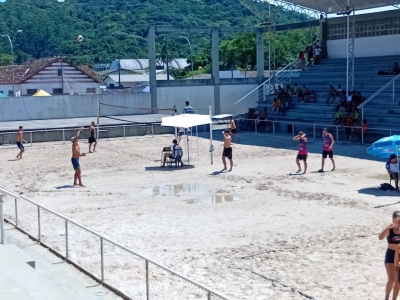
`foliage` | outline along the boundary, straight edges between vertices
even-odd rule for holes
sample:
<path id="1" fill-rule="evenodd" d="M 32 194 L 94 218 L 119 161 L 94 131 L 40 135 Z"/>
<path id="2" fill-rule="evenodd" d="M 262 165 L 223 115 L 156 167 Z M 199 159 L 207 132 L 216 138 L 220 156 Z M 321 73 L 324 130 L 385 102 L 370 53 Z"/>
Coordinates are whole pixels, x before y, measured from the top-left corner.
<path id="1" fill-rule="evenodd" d="M 0 33 L 9 34 L 13 37 L 15 59 L 19 64 L 30 57 L 35 58 L 51 57 L 63 55 L 75 63 L 93 64 L 117 58 L 147 58 L 147 31 L 149 25 L 210 26 L 257 26 L 261 21 L 237 0 L 112 0 L 66 0 L 61 3 L 56 0 L 8 0 L 0 5 Z M 211 62 L 210 55 L 211 51 L 210 38 L 207 34 L 188 34 L 183 33 L 157 35 L 157 52 L 162 54 L 162 44 L 165 37 L 168 44 L 168 54 L 172 57 L 190 57 L 190 49 L 186 40 L 179 36 L 185 34 L 192 43 L 194 68 L 202 67 L 208 70 Z M 221 43 L 222 66 L 227 67 L 233 65 L 242 68 L 254 65 L 253 37 L 243 35 L 233 36 L 235 42 L 228 40 Z M 284 12 L 275 8 L 274 18 L 280 23 L 290 23 L 307 20 L 306 16 L 293 12 Z M 0 37 L 0 54 L 9 54 L 10 49 L 6 39 Z M 285 57 L 289 54 L 285 38 L 276 50 Z M 268 4 L 255 2 L 257 9 L 267 11 Z M 80 34 L 84 36 L 83 42 L 77 42 L 76 37 Z M 24 31 L 14 36 L 17 30 Z M 233 37 L 228 35 L 223 37 L 229 39 Z M 240 53 L 235 53 L 238 48 Z"/>

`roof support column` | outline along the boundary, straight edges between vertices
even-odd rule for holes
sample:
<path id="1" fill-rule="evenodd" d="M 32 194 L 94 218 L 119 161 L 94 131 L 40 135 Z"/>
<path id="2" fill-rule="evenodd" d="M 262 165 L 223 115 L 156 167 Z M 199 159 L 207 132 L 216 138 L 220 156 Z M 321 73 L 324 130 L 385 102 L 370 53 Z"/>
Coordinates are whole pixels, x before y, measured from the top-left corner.
<path id="1" fill-rule="evenodd" d="M 325 18 L 320 20 L 320 39 L 322 51 L 322 58 L 327 58 L 328 56 L 327 42 L 327 38 L 328 30 L 327 31 L 328 26 L 327 19 Z"/>
<path id="2" fill-rule="evenodd" d="M 354 7 L 352 12 L 353 16 L 348 15 L 347 18 L 347 49 L 346 78 L 347 76 L 346 83 L 346 92 L 348 96 L 350 91 L 354 90 L 354 44 L 355 22 L 355 14 Z"/>
<path id="3" fill-rule="evenodd" d="M 211 54 L 212 60 L 212 79 L 214 87 L 214 99 L 213 103 L 214 115 L 216 115 L 220 114 L 220 88 L 219 67 L 219 32 L 218 28 L 212 28 L 212 56 Z"/>
<path id="4" fill-rule="evenodd" d="M 157 108 L 157 91 L 156 70 L 156 58 L 155 37 L 155 28 L 156 27 L 153 26 L 149 27 L 148 36 L 148 47 L 149 69 L 149 76 L 150 88 L 151 102 L 151 106 L 152 110 Z M 155 109 L 151 111 L 157 113 Z"/>

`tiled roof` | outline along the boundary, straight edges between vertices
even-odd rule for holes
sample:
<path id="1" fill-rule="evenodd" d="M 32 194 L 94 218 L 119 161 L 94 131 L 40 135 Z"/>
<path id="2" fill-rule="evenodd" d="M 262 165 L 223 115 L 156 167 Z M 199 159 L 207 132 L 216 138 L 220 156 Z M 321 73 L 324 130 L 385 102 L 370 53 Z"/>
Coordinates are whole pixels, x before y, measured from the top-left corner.
<path id="1" fill-rule="evenodd" d="M 20 65 L 14 65 L 14 79 L 15 84 L 19 84 L 24 82 L 41 71 L 55 62 L 62 61 L 60 58 L 48 58 L 46 59 L 30 60 Z M 0 67 L 0 84 L 12 84 L 13 82 L 12 77 L 13 67 L 10 65 Z M 86 66 L 74 66 L 66 61 L 67 60 L 62 60 L 66 64 L 70 65 L 76 68 L 97 82 L 100 82 L 100 80 L 95 73 L 90 67 Z"/>

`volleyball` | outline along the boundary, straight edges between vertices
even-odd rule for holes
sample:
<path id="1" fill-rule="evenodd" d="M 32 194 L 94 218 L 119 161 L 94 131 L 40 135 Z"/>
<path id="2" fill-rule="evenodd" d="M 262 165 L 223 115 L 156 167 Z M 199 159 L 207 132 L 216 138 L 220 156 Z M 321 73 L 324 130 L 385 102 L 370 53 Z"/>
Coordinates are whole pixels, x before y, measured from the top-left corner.
<path id="1" fill-rule="evenodd" d="M 82 35 L 78 35 L 77 38 L 77 39 L 78 42 L 82 42 L 83 40 L 83 36 Z"/>

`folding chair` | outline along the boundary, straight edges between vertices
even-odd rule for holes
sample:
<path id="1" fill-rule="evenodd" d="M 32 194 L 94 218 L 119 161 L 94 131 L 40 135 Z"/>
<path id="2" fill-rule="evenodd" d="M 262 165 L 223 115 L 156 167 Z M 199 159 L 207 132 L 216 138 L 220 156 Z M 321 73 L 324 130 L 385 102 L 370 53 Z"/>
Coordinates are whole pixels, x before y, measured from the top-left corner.
<path id="1" fill-rule="evenodd" d="M 173 152 L 173 157 L 168 157 L 168 161 L 167 162 L 168 166 L 172 167 L 172 164 L 175 163 L 175 167 L 177 168 L 180 163 L 181 168 L 183 165 L 182 158 L 183 152 L 181 148 L 178 149 L 175 149 L 174 154 Z"/>
<path id="2" fill-rule="evenodd" d="M 161 166 L 163 165 L 164 155 L 166 152 L 172 152 L 172 151 L 171 147 L 164 147 L 161 154 Z"/>

